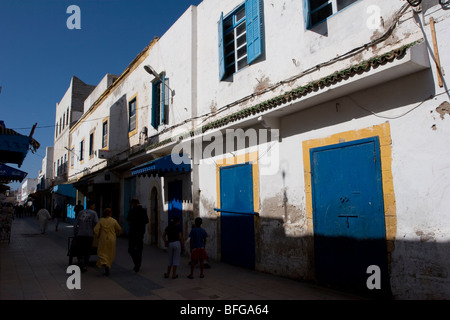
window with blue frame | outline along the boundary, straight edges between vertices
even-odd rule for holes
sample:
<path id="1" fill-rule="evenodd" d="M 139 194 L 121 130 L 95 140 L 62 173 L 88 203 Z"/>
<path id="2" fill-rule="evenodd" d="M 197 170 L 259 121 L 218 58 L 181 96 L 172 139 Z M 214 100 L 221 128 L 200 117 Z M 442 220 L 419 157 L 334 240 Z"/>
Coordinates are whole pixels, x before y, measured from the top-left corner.
<path id="1" fill-rule="evenodd" d="M 108 120 L 105 120 L 102 124 L 102 148 L 106 148 L 108 145 Z"/>
<path id="2" fill-rule="evenodd" d="M 128 108 L 129 124 L 129 132 L 131 132 L 135 130 L 136 128 L 136 97 L 129 102 Z"/>
<path id="3" fill-rule="evenodd" d="M 324 21 L 329 17 L 338 12 L 342 10 L 348 6 L 360 0 L 303 0 L 304 8 L 304 12 L 306 28 L 310 28 Z"/>
<path id="4" fill-rule="evenodd" d="M 250 64 L 262 55 L 262 27 L 261 23 L 262 19 L 262 7 L 261 0 L 246 0 L 246 1 L 224 17 L 222 12 L 218 25 L 219 39 L 219 75 L 221 81 Z"/>
<path id="5" fill-rule="evenodd" d="M 164 72 L 160 77 L 160 78 L 152 83 L 152 114 L 151 125 L 156 129 L 163 124 L 168 124 L 169 104 L 169 96 L 170 94 L 168 81 L 170 80 L 165 76 Z"/>

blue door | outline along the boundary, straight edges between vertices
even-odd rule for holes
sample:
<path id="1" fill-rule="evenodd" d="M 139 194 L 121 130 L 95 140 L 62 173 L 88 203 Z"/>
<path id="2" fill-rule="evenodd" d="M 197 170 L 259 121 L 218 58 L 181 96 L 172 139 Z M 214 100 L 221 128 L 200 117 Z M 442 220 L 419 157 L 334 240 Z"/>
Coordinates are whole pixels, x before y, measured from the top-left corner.
<path id="1" fill-rule="evenodd" d="M 220 168 L 220 206 L 221 216 L 220 220 L 221 236 L 221 260 L 227 263 L 252 269 L 254 269 L 255 263 L 254 216 L 253 193 L 253 184 L 252 165 L 249 163 Z"/>
<path id="2" fill-rule="evenodd" d="M 315 268 L 317 280 L 325 283 L 366 293 L 372 292 L 384 293 L 389 291 L 387 267 L 387 255 L 385 237 L 385 227 L 379 144 L 378 137 L 371 138 L 317 148 L 310 150 L 312 183 Z M 366 269 L 371 265 L 378 265 L 381 270 L 382 290 L 369 291 L 366 282 L 369 275 Z"/>
<path id="3" fill-rule="evenodd" d="M 176 216 L 180 217 L 180 231 L 182 231 L 183 220 L 182 219 L 182 180 L 176 180 L 169 182 L 168 187 L 168 222 L 172 218 Z"/>

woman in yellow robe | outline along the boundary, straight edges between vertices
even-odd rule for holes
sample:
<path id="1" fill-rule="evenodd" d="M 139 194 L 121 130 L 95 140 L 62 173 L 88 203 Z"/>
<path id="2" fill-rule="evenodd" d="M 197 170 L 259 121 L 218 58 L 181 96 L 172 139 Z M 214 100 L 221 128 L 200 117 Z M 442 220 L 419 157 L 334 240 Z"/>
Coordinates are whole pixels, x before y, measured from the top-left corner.
<path id="1" fill-rule="evenodd" d="M 116 220 L 112 216 L 112 211 L 110 208 L 106 208 L 103 213 L 103 217 L 99 221 L 94 229 L 94 233 L 98 240 L 98 246 L 97 253 L 98 257 L 97 266 L 104 268 L 104 274 L 109 276 L 109 270 L 115 258 L 116 252 L 116 237 L 122 233 L 122 229 Z"/>

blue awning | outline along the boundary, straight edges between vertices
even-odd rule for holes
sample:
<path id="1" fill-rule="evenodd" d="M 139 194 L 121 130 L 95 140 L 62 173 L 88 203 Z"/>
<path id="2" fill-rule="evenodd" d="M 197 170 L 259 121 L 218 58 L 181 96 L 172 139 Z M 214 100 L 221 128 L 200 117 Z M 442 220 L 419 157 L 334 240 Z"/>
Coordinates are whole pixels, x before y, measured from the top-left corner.
<path id="1" fill-rule="evenodd" d="M 178 155 L 174 154 L 173 157 L 170 155 L 150 161 L 141 165 L 135 167 L 131 169 L 132 175 L 135 176 L 156 175 L 163 176 L 167 173 L 180 173 L 187 172 L 191 171 L 191 159 L 186 155 Z"/>
<path id="2" fill-rule="evenodd" d="M 24 180 L 28 173 L 25 172 L 6 165 L 2 163 L 0 163 L 0 182 L 3 183 L 7 183 L 16 181 L 21 182 Z"/>
<path id="3" fill-rule="evenodd" d="M 76 190 L 73 185 L 74 184 L 61 184 L 53 187 L 52 193 L 56 193 L 67 197 L 76 198 Z"/>
<path id="4" fill-rule="evenodd" d="M 27 154 L 30 148 L 34 153 L 41 145 L 34 139 L 30 136 L 26 136 L 18 133 L 14 130 L 5 128 L 0 125 L 0 162 L 7 163 L 12 163 L 17 164 L 20 168 Z"/>

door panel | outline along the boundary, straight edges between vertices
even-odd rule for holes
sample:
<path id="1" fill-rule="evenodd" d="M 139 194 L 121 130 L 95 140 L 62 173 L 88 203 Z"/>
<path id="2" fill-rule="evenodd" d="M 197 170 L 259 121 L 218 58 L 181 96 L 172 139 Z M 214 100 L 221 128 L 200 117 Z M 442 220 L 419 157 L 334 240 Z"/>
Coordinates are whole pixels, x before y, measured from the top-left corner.
<path id="1" fill-rule="evenodd" d="M 252 165 L 250 163 L 224 167 L 220 168 L 220 178 L 221 238 L 221 261 L 251 269 L 254 269 L 255 261 L 254 220 L 254 215 L 252 214 L 254 210 L 253 203 L 253 182 Z"/>
<path id="2" fill-rule="evenodd" d="M 389 290 L 387 267 L 386 235 L 385 227 L 381 172 L 378 137 L 311 149 L 311 160 L 313 203 L 313 215 L 316 277 L 319 281 L 364 292 L 368 292 L 366 281 L 368 277 L 367 268 L 371 265 L 376 265 L 380 267 L 382 274 L 382 289 Z"/>

